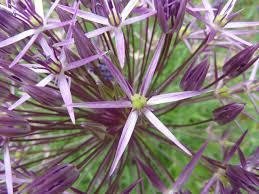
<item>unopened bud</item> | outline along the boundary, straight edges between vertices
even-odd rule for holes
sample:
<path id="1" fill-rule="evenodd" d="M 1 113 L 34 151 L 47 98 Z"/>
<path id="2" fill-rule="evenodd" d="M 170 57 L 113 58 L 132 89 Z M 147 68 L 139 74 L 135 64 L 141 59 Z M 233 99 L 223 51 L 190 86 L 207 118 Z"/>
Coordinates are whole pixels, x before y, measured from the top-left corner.
<path id="1" fill-rule="evenodd" d="M 224 64 L 223 69 L 223 73 L 227 75 L 232 78 L 239 76 L 239 75 L 245 71 L 257 60 L 259 56 L 258 56 L 251 60 L 252 57 L 256 50 L 258 49 L 259 45 L 259 44 L 257 44 L 252 46 L 251 46 L 241 51 L 234 56 Z"/>
<path id="2" fill-rule="evenodd" d="M 231 103 L 229 104 L 218 108 L 213 111 L 213 117 L 214 121 L 222 125 L 223 125 L 232 121 L 241 113 L 244 108 L 245 105 L 241 103 Z"/>
<path id="3" fill-rule="evenodd" d="M 194 68 L 190 67 L 185 73 L 180 83 L 180 87 L 185 91 L 191 91 L 200 90 L 205 79 L 209 68 L 209 63 L 208 65 L 207 60 L 206 60 L 202 62 L 195 67 Z"/>
<path id="4" fill-rule="evenodd" d="M 62 193 L 67 189 L 76 181 L 79 176 L 79 172 L 73 165 L 67 164 L 62 164 L 54 167 L 48 170 L 45 174 L 41 176 L 36 178 L 28 187 L 27 189 L 28 193 L 33 194 L 53 194 Z"/>
<path id="5" fill-rule="evenodd" d="M 62 98 L 60 93 L 54 89 L 47 87 L 42 87 L 31 85 L 26 85 L 24 86 L 23 87 L 24 91 L 27 93 L 34 99 L 42 104 L 49 106 L 61 106 L 63 103 Z"/>
<path id="6" fill-rule="evenodd" d="M 27 120 L 26 120 L 21 116 L 14 112 L 6 109 L 7 108 L 1 107 L 0 108 L 0 135 L 3 136 L 9 137 L 13 137 L 26 134 L 30 132 L 30 126 Z"/>

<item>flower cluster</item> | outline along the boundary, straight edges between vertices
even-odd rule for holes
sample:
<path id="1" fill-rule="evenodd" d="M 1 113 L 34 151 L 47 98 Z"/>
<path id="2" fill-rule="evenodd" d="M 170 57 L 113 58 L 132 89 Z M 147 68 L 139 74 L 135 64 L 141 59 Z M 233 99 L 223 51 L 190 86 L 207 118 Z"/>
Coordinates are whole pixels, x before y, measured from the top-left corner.
<path id="1" fill-rule="evenodd" d="M 216 1 L 212 5 L 208 0 L 204 0 L 200 3 L 184 0 L 80 0 L 76 1 L 64 0 L 47 1 L 37 0 L 8 0 L 0 6 L 0 143 L 2 152 L 0 184 L 0 193 L 30 193 L 41 194 L 74 193 L 145 193 L 157 191 L 164 193 L 195 193 L 195 189 L 185 186 L 199 160 L 201 165 L 212 178 L 206 177 L 200 179 L 198 188 L 201 193 L 222 193 L 259 192 L 258 163 L 258 149 L 247 159 L 241 149 L 241 143 L 249 131 L 244 129 L 241 117 L 245 117 L 250 124 L 258 121 L 259 108 L 257 103 L 259 87 L 257 72 L 259 66 L 258 43 L 249 42 L 258 29 L 259 22 L 237 22 L 242 11 L 233 12 L 236 0 Z M 186 108 L 188 109 L 181 124 L 172 115 Z M 205 154 L 205 149 L 214 144 L 219 145 L 218 154 Z M 179 157 L 184 158 L 176 173 L 171 167 Z M 241 159 L 238 164 L 230 163 L 236 154 Z M 194 115 L 206 109 L 206 115 L 198 118 Z M 237 134 L 243 134 L 236 142 Z M 214 106 L 208 106 L 212 101 Z"/>

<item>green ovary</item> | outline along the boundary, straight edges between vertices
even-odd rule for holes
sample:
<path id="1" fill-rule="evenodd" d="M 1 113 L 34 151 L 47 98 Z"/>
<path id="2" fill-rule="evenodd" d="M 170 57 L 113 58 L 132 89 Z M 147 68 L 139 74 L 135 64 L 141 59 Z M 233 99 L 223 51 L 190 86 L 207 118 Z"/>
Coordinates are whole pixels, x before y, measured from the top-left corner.
<path id="1" fill-rule="evenodd" d="M 138 94 L 134 94 L 131 98 L 132 106 L 134 109 L 139 110 L 140 110 L 145 107 L 145 106 L 147 102 L 147 98 Z"/>

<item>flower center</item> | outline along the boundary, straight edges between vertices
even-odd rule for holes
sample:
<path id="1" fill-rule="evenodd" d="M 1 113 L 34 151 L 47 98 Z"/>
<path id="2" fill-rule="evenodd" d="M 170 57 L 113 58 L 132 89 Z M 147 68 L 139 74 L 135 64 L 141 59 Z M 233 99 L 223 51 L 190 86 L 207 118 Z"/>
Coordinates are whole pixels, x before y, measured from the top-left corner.
<path id="1" fill-rule="evenodd" d="M 110 0 L 110 1 L 107 2 L 108 7 L 109 11 L 109 12 L 108 16 L 109 22 L 112 26 L 119 26 L 121 22 L 121 19 L 118 8 L 115 6 L 114 2 Z"/>
<path id="2" fill-rule="evenodd" d="M 131 98 L 132 107 L 137 110 L 140 110 L 145 107 L 145 106 L 147 102 L 147 98 L 138 94 L 134 94 Z"/>
<path id="3" fill-rule="evenodd" d="M 228 22 L 225 16 L 221 15 L 220 15 L 216 16 L 216 17 L 214 21 L 214 23 L 220 26 L 220 27 L 224 27 L 227 23 Z"/>
<path id="4" fill-rule="evenodd" d="M 109 21 L 112 26 L 119 26 L 121 22 L 121 20 L 120 15 L 116 12 L 111 12 L 113 13 L 109 14 Z"/>

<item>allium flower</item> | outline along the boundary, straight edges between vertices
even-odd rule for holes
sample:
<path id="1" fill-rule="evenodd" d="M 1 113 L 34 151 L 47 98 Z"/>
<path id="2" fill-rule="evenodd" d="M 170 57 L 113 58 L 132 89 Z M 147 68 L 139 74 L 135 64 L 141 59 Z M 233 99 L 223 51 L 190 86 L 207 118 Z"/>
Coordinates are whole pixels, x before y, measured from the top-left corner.
<path id="1" fill-rule="evenodd" d="M 123 129 L 121 137 L 119 141 L 118 146 L 113 164 L 111 168 L 111 174 L 112 174 L 120 159 L 131 137 L 138 118 L 139 114 L 143 113 L 148 120 L 162 133 L 169 139 L 185 152 L 190 155 L 192 154 L 183 146 L 163 123 L 152 113 L 151 108 L 152 106 L 165 103 L 173 102 L 200 95 L 205 92 L 188 91 L 184 92 L 172 93 L 157 95 L 149 97 L 146 96 L 154 73 L 157 65 L 158 60 L 158 56 L 160 55 L 164 41 L 165 35 L 160 40 L 158 44 L 157 48 L 145 75 L 139 92 L 133 93 L 133 89 L 129 85 L 123 76 L 113 63 L 112 64 L 106 57 L 104 60 L 108 66 L 111 72 L 117 80 L 118 83 L 130 100 L 125 100 L 114 102 L 110 101 L 82 103 L 74 104 L 73 107 L 98 108 L 126 108 L 130 107 L 133 109 L 130 113 Z"/>
<path id="2" fill-rule="evenodd" d="M 155 14 L 155 12 L 152 8 L 150 9 L 146 9 L 146 13 L 131 18 L 127 18 L 139 2 L 139 0 L 130 0 L 123 10 L 120 11 L 119 6 L 120 2 L 115 1 L 111 0 L 104 0 L 102 1 L 92 1 L 92 9 L 94 13 L 86 12 L 80 10 L 77 13 L 78 16 L 84 19 L 92 22 L 96 22 L 98 24 L 104 25 L 104 27 L 101 27 L 93 31 L 86 34 L 87 37 L 90 38 L 100 35 L 109 31 L 115 32 L 114 33 L 115 42 L 117 54 L 120 64 L 123 69 L 125 60 L 125 51 L 126 53 L 124 33 L 121 28 L 127 25 L 134 24 L 134 23 L 145 19 Z M 60 5 L 59 8 L 66 11 L 70 13 L 75 13 L 75 9 L 71 9 L 70 7 Z M 142 2 L 145 3 L 145 1 Z M 70 41 L 72 40 L 67 40 Z"/>
<path id="3" fill-rule="evenodd" d="M 247 34 L 238 28 L 242 28 L 240 29 L 257 26 L 259 25 L 259 22 L 240 22 L 232 21 L 235 17 L 239 15 L 239 12 L 232 13 L 235 5 L 237 1 L 235 0 L 228 0 L 223 6 L 223 2 L 218 3 L 218 6 L 213 7 L 213 5 L 207 0 L 202 0 L 202 2 L 205 8 L 206 12 L 204 19 L 199 12 L 194 12 L 195 8 L 189 10 L 190 13 L 199 20 L 203 21 L 206 25 L 208 34 L 210 34 L 210 39 L 213 40 L 217 35 L 216 39 L 222 38 L 224 39 L 231 44 L 238 45 L 238 46 L 243 45 L 249 46 L 253 45 L 249 42 L 239 37 L 238 35 L 243 34 Z M 198 31 L 200 32 L 195 32 L 195 35 L 202 35 L 204 31 Z M 227 42 L 222 41 L 220 41 L 220 45 L 225 45 L 223 44 Z M 239 29 L 235 31 L 230 29 Z M 252 31 L 249 33 L 253 33 Z"/>
<path id="4" fill-rule="evenodd" d="M 258 77 L 259 62 L 258 55 L 259 44 L 255 43 L 258 21 L 237 22 L 241 17 L 240 11 L 234 13 L 235 0 L 230 0 L 225 3 L 221 1 L 153 0 L 84 0 L 75 1 L 63 0 L 48 1 L 36 0 L 7 0 L 0 3 L 0 148 L 0 193 L 14 194 L 99 193 L 175 193 L 227 193 L 258 192 L 258 152 L 256 135 L 259 109 L 257 101 L 259 88 Z"/>

